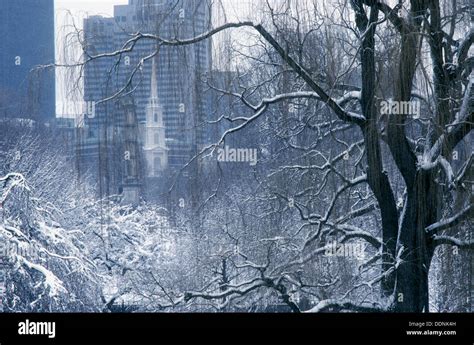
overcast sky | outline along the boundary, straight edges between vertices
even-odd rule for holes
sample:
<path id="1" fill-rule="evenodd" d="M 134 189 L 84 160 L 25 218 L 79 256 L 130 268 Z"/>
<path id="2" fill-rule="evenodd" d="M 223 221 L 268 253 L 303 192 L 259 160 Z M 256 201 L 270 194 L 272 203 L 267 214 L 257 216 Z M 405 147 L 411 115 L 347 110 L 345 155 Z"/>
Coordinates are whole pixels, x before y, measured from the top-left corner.
<path id="1" fill-rule="evenodd" d="M 126 0 L 55 0 L 55 5 L 56 11 L 69 10 L 72 12 L 78 13 L 82 12 L 84 13 L 88 13 L 91 15 L 97 14 L 112 15 L 113 13 L 113 5 L 124 4 L 129 2 Z"/>
<path id="2" fill-rule="evenodd" d="M 83 18 L 89 15 L 96 15 L 113 16 L 113 5 L 127 4 L 129 0 L 55 0 L 55 5 L 57 21 L 57 25 L 59 26 L 68 10 L 75 16 Z M 251 0 L 221 0 L 226 10 L 227 17 L 235 17 L 239 16 L 244 12 Z"/>

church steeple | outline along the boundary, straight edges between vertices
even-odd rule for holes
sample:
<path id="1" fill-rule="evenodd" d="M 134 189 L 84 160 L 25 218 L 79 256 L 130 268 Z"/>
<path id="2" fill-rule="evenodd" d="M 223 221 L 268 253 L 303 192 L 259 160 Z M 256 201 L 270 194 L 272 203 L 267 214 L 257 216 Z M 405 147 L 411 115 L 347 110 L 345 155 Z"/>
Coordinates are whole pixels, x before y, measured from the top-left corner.
<path id="1" fill-rule="evenodd" d="M 156 63 L 156 59 L 157 58 L 153 57 L 152 62 L 152 71 L 151 82 L 150 93 L 149 102 L 154 105 L 159 103 L 158 91 L 157 84 L 157 76 Z"/>
<path id="2" fill-rule="evenodd" d="M 147 107 L 147 117 L 146 121 L 148 126 L 154 126 L 163 127 L 163 109 L 160 103 L 158 92 L 158 82 L 157 73 L 156 58 L 152 58 L 152 71 L 150 83 L 150 90 L 148 102 Z"/>
<path id="3" fill-rule="evenodd" d="M 166 170 L 168 163 L 168 150 L 166 146 L 165 131 L 163 120 L 163 108 L 160 103 L 158 93 L 158 75 L 157 71 L 156 58 L 152 58 L 152 68 L 150 82 L 150 90 L 148 102 L 146 109 L 145 142 L 144 149 L 148 167 L 147 177 L 158 177 L 162 171 Z"/>

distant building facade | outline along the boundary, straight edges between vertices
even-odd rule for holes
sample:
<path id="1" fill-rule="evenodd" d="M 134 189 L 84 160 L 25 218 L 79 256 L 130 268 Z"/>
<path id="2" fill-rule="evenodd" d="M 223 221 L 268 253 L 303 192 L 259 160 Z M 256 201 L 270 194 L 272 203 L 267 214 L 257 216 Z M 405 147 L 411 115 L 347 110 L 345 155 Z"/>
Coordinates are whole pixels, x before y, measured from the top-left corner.
<path id="1" fill-rule="evenodd" d="M 0 117 L 5 118 L 21 117 L 41 122 L 51 122 L 55 117 L 55 73 L 54 68 L 42 69 L 35 69 L 36 66 L 51 64 L 55 62 L 54 0 L 1 0 L 0 5 L 0 31 L 2 39 L 2 47 L 0 51 Z"/>
<path id="2" fill-rule="evenodd" d="M 168 169 L 175 170 L 184 166 L 199 150 L 206 141 L 202 124 L 206 119 L 209 109 L 209 98 L 205 94 L 204 76 L 209 73 L 211 65 L 211 44 L 209 40 L 188 46 L 170 47 L 161 47 L 156 57 L 149 56 L 158 49 L 155 40 L 143 39 L 134 46 L 133 50 L 119 57 L 102 58 L 92 61 L 85 66 L 84 75 L 84 97 L 86 102 L 97 102 L 112 96 L 127 85 L 133 90 L 130 94 L 134 101 L 139 129 L 139 139 L 146 162 L 144 176 L 155 176 L 162 170 Z M 206 31 L 210 25 L 210 0 L 129 0 L 129 4 L 114 7 L 114 18 L 95 16 L 84 19 L 84 35 L 87 54 L 94 55 L 116 51 L 136 32 L 151 33 L 167 39 L 180 39 L 193 37 Z M 114 132 L 117 120 L 115 103 L 120 102 L 120 96 L 112 101 L 105 102 L 95 105 L 95 117 L 85 119 L 82 142 L 84 161 L 93 162 L 92 156 L 99 158 L 99 146 L 110 145 L 110 132 Z M 141 61 L 149 57 L 140 68 L 136 70 L 133 79 L 128 80 Z M 158 121 L 154 122 L 156 114 Z M 102 154 L 101 159 L 106 159 Z"/>

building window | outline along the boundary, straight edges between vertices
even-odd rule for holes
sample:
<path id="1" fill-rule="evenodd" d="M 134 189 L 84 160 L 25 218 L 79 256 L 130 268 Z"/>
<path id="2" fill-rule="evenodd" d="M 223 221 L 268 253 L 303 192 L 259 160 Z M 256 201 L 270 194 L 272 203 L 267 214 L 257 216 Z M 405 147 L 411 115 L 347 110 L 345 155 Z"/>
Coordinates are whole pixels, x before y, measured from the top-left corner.
<path id="1" fill-rule="evenodd" d="M 158 116 L 155 112 L 154 117 L 154 122 L 157 123 L 158 121 Z"/>
<path id="2" fill-rule="evenodd" d="M 154 137 L 154 142 L 156 145 L 159 144 L 159 134 L 155 134 Z"/>

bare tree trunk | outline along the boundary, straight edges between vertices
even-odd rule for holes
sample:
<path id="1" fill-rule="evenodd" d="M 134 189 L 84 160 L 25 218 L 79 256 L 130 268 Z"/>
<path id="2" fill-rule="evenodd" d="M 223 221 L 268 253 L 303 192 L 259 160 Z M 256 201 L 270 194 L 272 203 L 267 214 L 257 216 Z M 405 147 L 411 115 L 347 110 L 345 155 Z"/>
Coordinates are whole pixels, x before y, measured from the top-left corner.
<path id="1" fill-rule="evenodd" d="M 432 173 L 429 172 L 419 171 L 413 189 L 408 192 L 407 202 L 405 214 L 400 231 L 399 245 L 403 253 L 401 256 L 402 262 L 397 271 L 396 278 L 395 311 L 404 312 L 428 312 L 428 273 L 434 250 L 434 246 L 426 235 L 425 228 L 437 220 L 437 209 L 438 187 L 433 181 Z"/>

